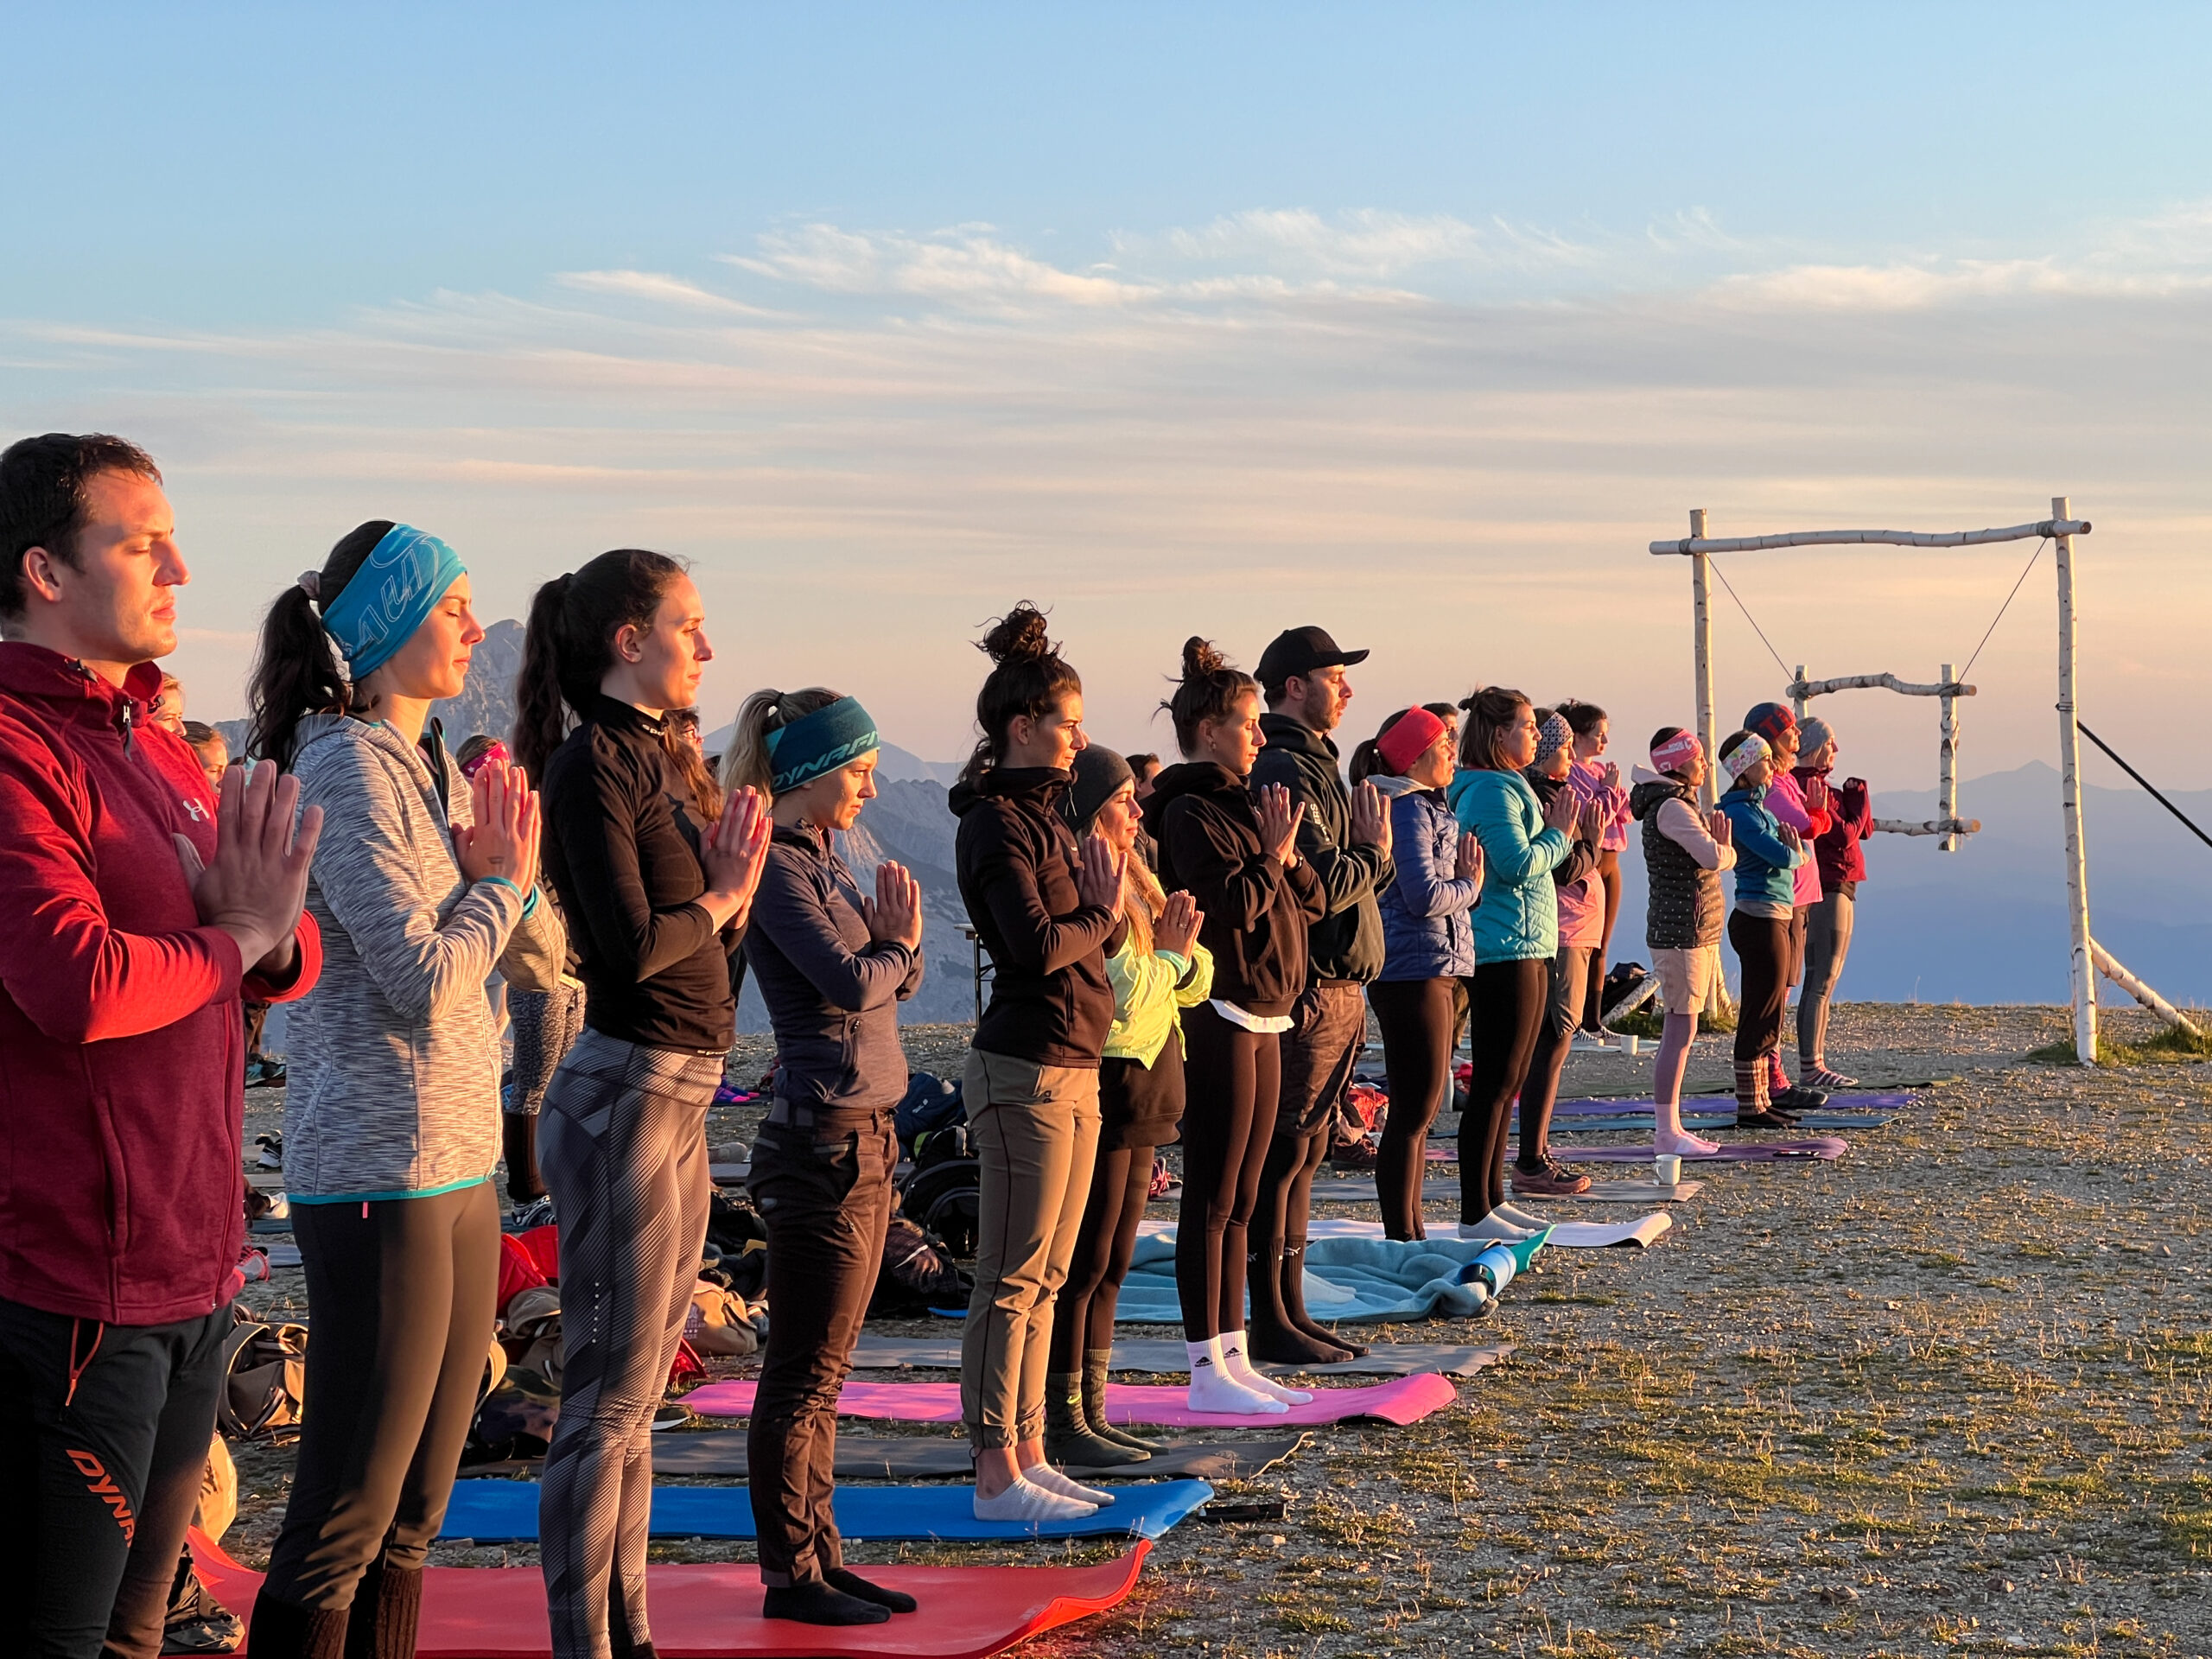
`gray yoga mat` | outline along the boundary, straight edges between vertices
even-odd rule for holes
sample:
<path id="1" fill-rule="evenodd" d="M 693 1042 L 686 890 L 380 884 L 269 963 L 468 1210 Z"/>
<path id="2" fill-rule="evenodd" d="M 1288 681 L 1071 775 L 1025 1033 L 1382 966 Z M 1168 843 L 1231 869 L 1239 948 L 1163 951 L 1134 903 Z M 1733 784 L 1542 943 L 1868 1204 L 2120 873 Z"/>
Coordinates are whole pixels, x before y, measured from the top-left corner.
<path id="1" fill-rule="evenodd" d="M 1386 1344 L 1376 1345 L 1365 1358 L 1319 1366 L 1265 1365 L 1262 1370 L 1280 1375 L 1337 1375 L 1407 1376 L 1430 1373 L 1470 1376 L 1498 1362 L 1512 1351 L 1513 1344 L 1477 1347 L 1427 1344 Z M 854 1361 L 856 1369 L 876 1370 L 904 1367 L 957 1369 L 961 1360 L 957 1342 L 878 1337 L 864 1334 L 856 1346 Z M 1183 1374 L 1189 1370 L 1188 1351 L 1181 1342 L 1154 1339 L 1117 1340 L 1113 1351 L 1113 1369 L 1116 1373 Z"/>
<path id="2" fill-rule="evenodd" d="M 1295 1436 L 1251 1441 L 1162 1440 L 1146 1462 L 1096 1470 L 1066 1465 L 1066 1472 L 1090 1478 L 1148 1480 L 1168 1477 L 1223 1480 L 1250 1478 L 1294 1455 L 1310 1437 L 1302 1432 Z M 973 1479 L 974 1468 L 966 1440 L 931 1436 L 868 1438 L 840 1434 L 836 1446 L 834 1477 L 840 1480 Z M 654 1437 L 652 1448 L 655 1475 L 747 1478 L 747 1432 L 742 1428 L 665 1433 Z M 536 1474 L 543 1464 L 534 1459 L 470 1465 L 467 1475 Z"/>
<path id="3" fill-rule="evenodd" d="M 1648 1180 L 1593 1181 L 1591 1188 L 1573 1198 L 1529 1200 L 1532 1206 L 1572 1202 L 1666 1203 L 1688 1198 L 1702 1190 L 1703 1181 L 1686 1179 L 1669 1188 Z M 1315 1182 L 1312 1196 L 1316 1202 L 1346 1203 L 1375 1202 L 1376 1196 L 1372 1182 L 1345 1180 Z M 1430 1180 L 1424 1183 L 1423 1195 L 1425 1201 L 1457 1203 L 1461 1194 L 1458 1181 Z"/>

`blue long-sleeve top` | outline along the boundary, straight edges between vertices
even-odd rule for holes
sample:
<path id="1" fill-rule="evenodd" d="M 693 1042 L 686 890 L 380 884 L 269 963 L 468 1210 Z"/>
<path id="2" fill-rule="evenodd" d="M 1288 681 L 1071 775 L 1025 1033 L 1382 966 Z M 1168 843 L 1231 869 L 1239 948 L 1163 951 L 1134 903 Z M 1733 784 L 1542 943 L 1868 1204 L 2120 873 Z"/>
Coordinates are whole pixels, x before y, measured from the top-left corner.
<path id="1" fill-rule="evenodd" d="M 1736 855 L 1736 906 L 1759 914 L 1788 918 L 1794 906 L 1794 870 L 1813 856 L 1806 847 L 1791 848 L 1781 837 L 1781 824 L 1764 804 L 1765 788 L 1750 789 L 1739 785 L 1724 794 L 1718 804 L 1730 821 Z"/>
<path id="2" fill-rule="evenodd" d="M 1518 772 L 1469 768 L 1457 772 L 1446 794 L 1460 828 L 1475 832 L 1484 853 L 1484 888 L 1472 916 L 1478 963 L 1553 958 L 1557 953 L 1557 908 L 1553 869 L 1570 855 L 1574 842 L 1563 830 L 1545 825 L 1543 810 L 1534 790 Z"/>

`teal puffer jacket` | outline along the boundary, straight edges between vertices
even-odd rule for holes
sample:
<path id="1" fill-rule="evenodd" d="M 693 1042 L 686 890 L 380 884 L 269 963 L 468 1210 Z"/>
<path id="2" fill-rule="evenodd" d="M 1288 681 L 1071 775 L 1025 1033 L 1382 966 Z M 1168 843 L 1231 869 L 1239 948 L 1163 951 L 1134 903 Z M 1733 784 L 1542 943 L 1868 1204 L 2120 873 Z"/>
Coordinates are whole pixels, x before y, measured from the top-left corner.
<path id="1" fill-rule="evenodd" d="M 1446 796 L 1460 827 L 1477 835 L 1484 852 L 1484 878 L 1481 897 L 1472 914 L 1477 963 L 1551 958 L 1557 954 L 1557 910 L 1552 870 L 1567 856 L 1574 843 L 1564 831 L 1545 826 L 1542 808 L 1534 790 L 1518 772 L 1465 769 L 1454 775 Z"/>

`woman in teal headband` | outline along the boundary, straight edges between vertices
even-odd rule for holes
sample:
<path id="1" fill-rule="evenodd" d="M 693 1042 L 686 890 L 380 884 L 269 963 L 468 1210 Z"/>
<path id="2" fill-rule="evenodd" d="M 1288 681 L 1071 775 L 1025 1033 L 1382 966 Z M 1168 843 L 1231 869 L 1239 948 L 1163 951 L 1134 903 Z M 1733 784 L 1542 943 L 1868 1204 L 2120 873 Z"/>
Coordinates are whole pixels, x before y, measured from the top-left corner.
<path id="1" fill-rule="evenodd" d="M 491 1177 L 499 1158 L 499 1046 L 484 987 L 495 969 L 522 989 L 556 984 L 567 945 L 556 912 L 537 892 L 538 802 L 520 772 L 493 760 L 466 779 L 445 751 L 430 706 L 463 690 L 474 647 L 480 641 L 466 571 L 450 546 L 414 527 L 376 520 L 353 531 L 270 608 L 253 681 L 254 748 L 292 771 L 330 830 L 314 858 L 308 899 L 325 940 L 324 975 L 294 1014 L 285 1121 L 285 1178 L 315 1323 L 308 1376 L 312 1398 L 289 1502 L 253 1616 L 253 1647 L 262 1656 L 411 1653 L 424 1557 L 439 1529 L 495 1323 L 501 1212 Z"/>
<path id="2" fill-rule="evenodd" d="M 844 1567 L 832 1506 L 837 1400 L 871 1296 L 891 1212 L 898 1145 L 892 1118 L 908 1083 L 897 1011 L 921 980 L 919 892 L 910 874 L 892 861 L 877 865 L 868 894 L 838 855 L 833 836 L 852 827 L 874 789 L 880 739 L 872 719 L 855 699 L 817 687 L 793 693 L 756 691 L 741 708 L 724 781 L 772 795 L 774 829 L 744 949 L 777 1038 L 772 1103 L 754 1144 L 749 1187 L 768 1230 L 768 1294 L 774 1313 L 749 1433 L 750 1484 L 767 1616 L 823 1624 L 874 1624 L 916 1608 L 912 1597 L 882 1588 Z"/>

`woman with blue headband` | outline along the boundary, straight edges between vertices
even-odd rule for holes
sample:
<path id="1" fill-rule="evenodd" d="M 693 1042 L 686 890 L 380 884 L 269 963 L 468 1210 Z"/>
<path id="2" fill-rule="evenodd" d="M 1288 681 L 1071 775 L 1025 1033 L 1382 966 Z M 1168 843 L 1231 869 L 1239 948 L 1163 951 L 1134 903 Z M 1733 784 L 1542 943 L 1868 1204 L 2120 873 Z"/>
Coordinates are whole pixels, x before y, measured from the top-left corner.
<path id="1" fill-rule="evenodd" d="M 501 1216 L 492 1178 L 499 1158 L 500 1048 L 485 988 L 495 969 L 520 987 L 556 984 L 567 945 L 556 912 L 537 893 L 538 801 L 522 773 L 497 760 L 466 779 L 447 753 L 430 705 L 462 691 L 474 646 L 481 640 L 464 566 L 446 543 L 405 524 L 374 520 L 351 533 L 270 608 L 252 684 L 253 749 L 293 772 L 329 830 L 313 860 L 308 902 L 324 938 L 324 974 L 294 1015 L 284 1132 L 285 1177 L 315 1322 L 298 1471 L 253 1616 L 252 1645 L 262 1655 L 412 1654 L 424 1558 L 440 1528 L 495 1325 Z"/>
<path id="2" fill-rule="evenodd" d="M 912 995 L 922 978 L 920 894 L 913 878 L 896 862 L 875 867 L 871 898 L 837 853 L 832 836 L 850 829 L 873 798 L 880 738 L 858 700 L 818 687 L 794 692 L 757 691 L 741 706 L 723 778 L 772 797 L 773 831 L 744 951 L 777 1039 L 772 1106 L 754 1142 L 749 1187 L 769 1234 L 767 1294 L 773 1315 L 748 1438 L 749 1483 L 767 1618 L 833 1625 L 874 1624 L 916 1609 L 912 1597 L 880 1587 L 845 1567 L 832 1510 L 837 1402 L 876 1279 L 892 1207 L 898 1146 L 893 1118 L 909 1077 L 898 1027 L 898 1003 Z"/>

